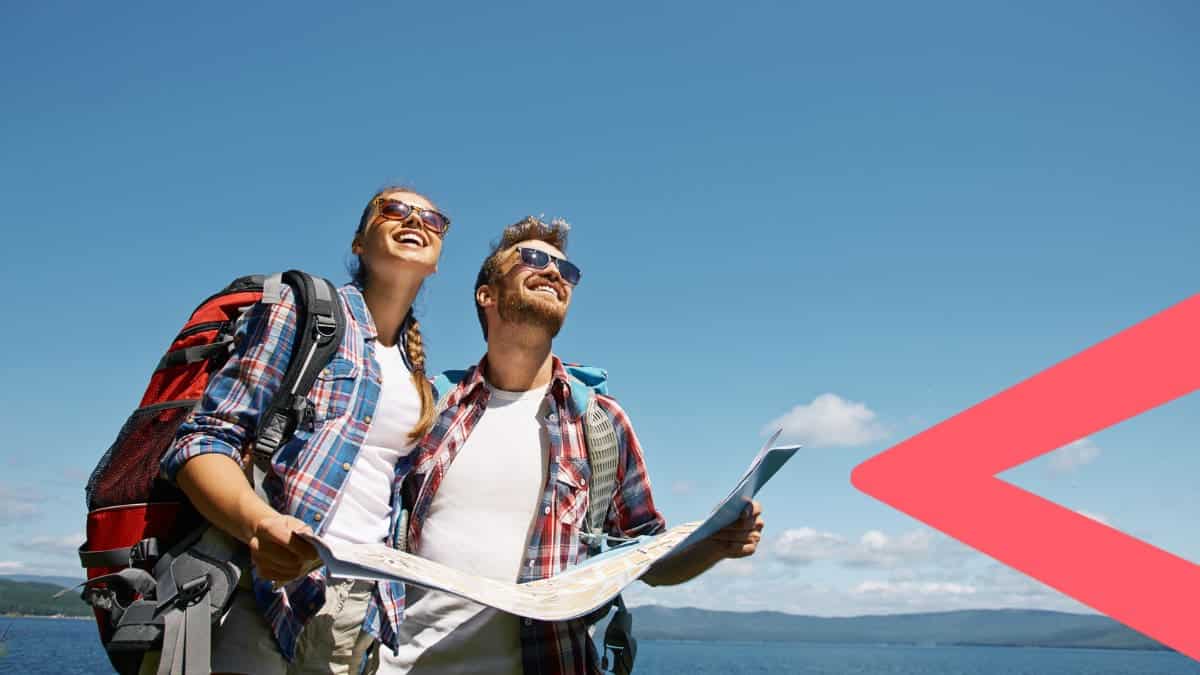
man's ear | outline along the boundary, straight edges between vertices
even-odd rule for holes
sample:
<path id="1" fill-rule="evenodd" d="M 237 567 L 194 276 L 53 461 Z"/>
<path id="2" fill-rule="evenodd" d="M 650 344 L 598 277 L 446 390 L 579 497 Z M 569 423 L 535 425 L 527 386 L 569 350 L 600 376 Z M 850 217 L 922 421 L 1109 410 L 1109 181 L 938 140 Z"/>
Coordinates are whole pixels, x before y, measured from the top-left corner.
<path id="1" fill-rule="evenodd" d="M 495 305 L 495 296 L 491 286 L 486 284 L 476 289 L 475 298 L 478 305 L 485 308 L 489 306 Z"/>

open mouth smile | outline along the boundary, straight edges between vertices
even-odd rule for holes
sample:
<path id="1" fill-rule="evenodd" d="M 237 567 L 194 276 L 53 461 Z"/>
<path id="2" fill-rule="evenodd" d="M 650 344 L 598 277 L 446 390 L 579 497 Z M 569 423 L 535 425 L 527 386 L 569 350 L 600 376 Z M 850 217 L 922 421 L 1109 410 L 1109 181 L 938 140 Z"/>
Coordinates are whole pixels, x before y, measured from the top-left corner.
<path id="1" fill-rule="evenodd" d="M 535 293 L 544 294 L 561 301 L 563 299 L 561 290 L 553 283 L 543 278 L 535 278 L 526 286 L 529 290 Z"/>
<path id="2" fill-rule="evenodd" d="M 417 230 L 409 228 L 400 228 L 392 234 L 392 240 L 400 245 L 418 248 L 422 248 L 428 245 L 427 239 L 423 233 Z"/>

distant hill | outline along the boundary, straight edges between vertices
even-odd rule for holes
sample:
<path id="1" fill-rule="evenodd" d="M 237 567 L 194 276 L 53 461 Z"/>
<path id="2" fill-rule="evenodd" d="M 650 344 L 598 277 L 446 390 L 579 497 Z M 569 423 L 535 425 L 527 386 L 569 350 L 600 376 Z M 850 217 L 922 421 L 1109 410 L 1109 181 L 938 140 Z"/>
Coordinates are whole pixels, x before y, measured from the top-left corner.
<path id="1" fill-rule="evenodd" d="M 645 606 L 632 608 L 635 637 L 646 640 L 757 641 L 927 645 L 973 645 L 1166 650 L 1165 646 L 1104 616 L 1036 610 L 982 610 L 847 617 L 818 617 L 772 612 L 723 612 L 698 609 Z M 73 580 L 67 578 L 61 583 L 16 580 L 11 577 L 0 578 L 0 614 L 90 616 L 90 608 L 73 592 L 56 599 L 52 596 Z M 602 637 L 604 626 L 599 626 L 596 635 Z"/>
<path id="2" fill-rule="evenodd" d="M 56 576 L 25 574 L 5 574 L 0 576 L 0 579 L 5 579 L 13 581 L 21 581 L 47 583 L 58 585 L 62 587 L 73 587 L 85 581 L 82 577 L 76 578 L 65 576 Z"/>
<path id="3" fill-rule="evenodd" d="M 881 644 L 1026 646 L 1131 649 L 1167 649 L 1162 645 L 1106 617 L 1037 610 L 980 610 L 835 618 L 795 615 L 776 612 L 722 612 L 688 608 L 667 608 L 656 606 L 642 606 L 631 609 L 634 619 L 634 635 L 641 639 L 699 640 L 710 641 L 772 641 Z"/>
<path id="4" fill-rule="evenodd" d="M 59 584 L 23 581 L 18 581 L 6 578 L 0 578 L 0 614 L 22 614 L 40 616 L 47 616 L 59 614 L 70 616 L 90 616 L 91 608 L 83 602 L 77 593 L 69 592 L 57 599 L 52 596 L 65 588 Z"/>

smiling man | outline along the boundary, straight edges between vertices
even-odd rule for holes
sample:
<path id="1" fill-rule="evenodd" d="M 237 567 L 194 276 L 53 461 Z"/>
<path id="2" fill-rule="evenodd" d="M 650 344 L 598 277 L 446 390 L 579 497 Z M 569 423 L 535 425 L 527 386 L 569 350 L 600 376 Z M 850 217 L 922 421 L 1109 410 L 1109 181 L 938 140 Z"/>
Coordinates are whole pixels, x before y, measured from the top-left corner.
<path id="1" fill-rule="evenodd" d="M 563 323 L 582 273 L 565 255 L 568 224 L 528 218 L 508 227 L 483 264 L 475 283 L 475 306 L 487 345 L 487 355 L 448 392 L 440 392 L 444 406 L 431 432 L 420 444 L 404 487 L 410 515 L 409 550 L 421 556 L 474 574 L 510 582 L 548 578 L 586 559 L 591 551 L 581 535 L 588 512 L 590 468 L 583 415 L 571 393 L 572 381 L 551 345 Z M 522 619 L 443 593 L 411 587 L 396 654 L 385 653 L 381 673 L 457 672 L 554 674 L 598 672 L 598 657 L 584 621 L 544 622 Z M 612 397 L 595 394 L 597 408 L 610 420 L 618 441 L 616 482 L 604 528 L 607 535 L 625 538 L 664 531 L 665 521 L 654 505 L 642 451 L 626 414 Z M 762 521 L 757 503 L 741 519 L 695 549 L 695 553 L 652 568 L 643 579 L 653 585 L 682 583 L 724 558 L 752 555 L 761 537 Z"/>

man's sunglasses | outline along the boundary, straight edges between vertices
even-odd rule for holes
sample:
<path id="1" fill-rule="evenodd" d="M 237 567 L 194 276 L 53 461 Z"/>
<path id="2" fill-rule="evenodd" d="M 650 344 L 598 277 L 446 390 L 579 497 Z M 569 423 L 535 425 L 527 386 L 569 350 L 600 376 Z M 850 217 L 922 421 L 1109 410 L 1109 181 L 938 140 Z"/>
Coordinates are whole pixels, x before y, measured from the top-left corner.
<path id="1" fill-rule="evenodd" d="M 380 217 L 391 220 L 406 220 L 415 212 L 424 227 L 440 236 L 444 236 L 450 226 L 450 219 L 443 214 L 433 209 L 422 209 L 398 200 L 379 197 L 375 201 Z"/>
<path id="2" fill-rule="evenodd" d="M 520 255 L 522 264 L 535 269 L 544 269 L 553 261 L 557 266 L 560 274 L 565 282 L 575 287 L 579 282 L 581 277 L 581 271 L 576 265 L 567 260 L 559 258 L 539 249 L 521 247 L 517 249 Z"/>

